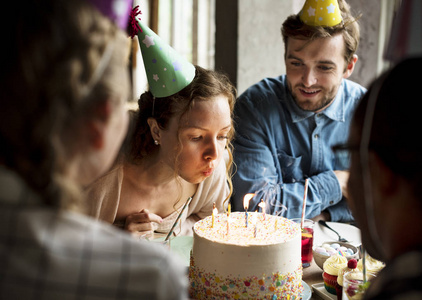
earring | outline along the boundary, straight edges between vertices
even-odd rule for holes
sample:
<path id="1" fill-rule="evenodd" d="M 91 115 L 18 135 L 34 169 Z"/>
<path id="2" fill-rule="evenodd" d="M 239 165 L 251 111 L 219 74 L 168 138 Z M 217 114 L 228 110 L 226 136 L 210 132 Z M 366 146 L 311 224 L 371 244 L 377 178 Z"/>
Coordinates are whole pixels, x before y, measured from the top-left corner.
<path id="1" fill-rule="evenodd" d="M 158 140 L 154 140 L 154 144 L 158 146 L 159 144 Z"/>

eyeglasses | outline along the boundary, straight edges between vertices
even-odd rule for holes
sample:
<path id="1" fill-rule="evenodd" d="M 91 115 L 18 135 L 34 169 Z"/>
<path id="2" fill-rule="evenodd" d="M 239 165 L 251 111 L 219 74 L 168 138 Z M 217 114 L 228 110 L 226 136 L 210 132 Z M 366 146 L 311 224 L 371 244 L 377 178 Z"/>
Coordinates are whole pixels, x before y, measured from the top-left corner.
<path id="1" fill-rule="evenodd" d="M 399 145 L 383 145 L 372 143 L 370 143 L 368 147 L 368 151 L 374 151 L 392 170 L 402 174 L 411 174 L 418 173 L 422 171 L 422 155 L 420 155 L 420 150 L 416 147 L 413 149 L 404 149 Z M 349 154 L 355 151 L 360 151 L 360 145 L 356 145 L 346 143 L 333 146 L 332 151 L 337 154 Z"/>

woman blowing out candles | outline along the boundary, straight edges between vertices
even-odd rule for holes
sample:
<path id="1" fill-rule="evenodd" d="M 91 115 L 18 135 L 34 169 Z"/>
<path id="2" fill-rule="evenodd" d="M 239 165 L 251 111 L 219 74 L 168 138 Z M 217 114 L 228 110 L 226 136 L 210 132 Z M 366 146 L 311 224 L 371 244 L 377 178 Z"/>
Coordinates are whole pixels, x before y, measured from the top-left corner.
<path id="1" fill-rule="evenodd" d="M 161 44 L 161 39 L 139 21 L 138 23 L 142 28 L 138 35 L 151 89 L 142 95 L 138 101 L 139 109 L 131 114 L 131 128 L 120 156 L 114 167 L 106 174 L 91 185 L 87 191 L 90 202 L 90 214 L 98 218 L 122 227 L 138 236 L 148 236 L 154 231 L 167 233 L 187 199 L 194 197 L 180 218 L 182 226 L 175 230 L 175 234 L 187 235 L 192 233 L 192 226 L 195 222 L 212 213 L 214 201 L 219 212 L 224 210 L 223 205 L 230 195 L 230 178 L 228 174 L 231 164 L 230 141 L 233 135 L 231 116 L 235 99 L 235 91 L 226 76 L 190 64 L 177 57 L 177 63 L 166 63 L 175 59 L 168 59 L 168 50 L 165 55 L 159 51 L 166 47 L 176 55 L 169 46 Z"/>

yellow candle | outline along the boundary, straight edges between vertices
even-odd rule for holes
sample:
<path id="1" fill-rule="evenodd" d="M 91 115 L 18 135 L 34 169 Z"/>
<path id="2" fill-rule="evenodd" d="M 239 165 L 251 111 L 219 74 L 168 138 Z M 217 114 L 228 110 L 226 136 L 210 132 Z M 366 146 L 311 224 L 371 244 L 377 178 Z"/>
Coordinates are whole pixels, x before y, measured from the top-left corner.
<path id="1" fill-rule="evenodd" d="M 215 206 L 215 201 L 213 204 L 212 217 L 212 221 L 211 228 L 214 228 L 215 216 L 217 213 L 218 215 L 218 211 Z"/>

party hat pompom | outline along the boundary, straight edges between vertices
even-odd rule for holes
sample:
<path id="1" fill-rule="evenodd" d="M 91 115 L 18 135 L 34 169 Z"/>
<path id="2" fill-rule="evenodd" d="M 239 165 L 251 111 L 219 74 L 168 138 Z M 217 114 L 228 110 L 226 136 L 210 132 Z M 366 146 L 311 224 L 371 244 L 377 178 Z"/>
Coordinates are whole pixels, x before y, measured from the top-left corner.
<path id="1" fill-rule="evenodd" d="M 132 39 L 137 35 L 139 31 L 142 32 L 142 30 L 139 25 L 137 21 L 137 19 L 138 15 L 142 14 L 140 10 L 139 9 L 139 5 L 137 5 L 137 6 L 133 8 L 130 15 L 129 24 L 129 34 Z"/>
<path id="2" fill-rule="evenodd" d="M 141 52 L 144 63 L 150 91 L 154 97 L 165 97 L 173 95 L 180 91 L 191 83 L 195 76 L 195 67 L 166 43 L 147 26 L 142 22 L 138 16 L 140 13 L 136 6 L 132 11 L 130 23 L 133 36 L 137 34 Z"/>
<path id="3" fill-rule="evenodd" d="M 299 14 L 301 21 L 310 26 L 316 26 L 331 27 L 337 25 L 342 22 L 341 14 L 337 0 L 307 0 Z"/>
<path id="4" fill-rule="evenodd" d="M 132 7 L 133 0 L 88 0 L 91 4 L 95 6 L 99 11 L 109 18 L 119 26 L 122 30 L 126 30 L 128 23 L 129 13 Z"/>

